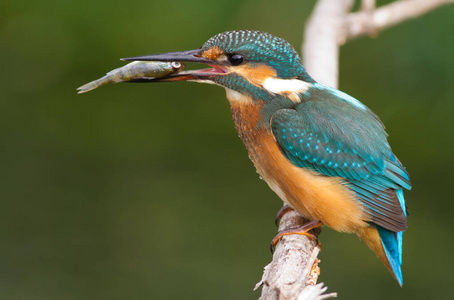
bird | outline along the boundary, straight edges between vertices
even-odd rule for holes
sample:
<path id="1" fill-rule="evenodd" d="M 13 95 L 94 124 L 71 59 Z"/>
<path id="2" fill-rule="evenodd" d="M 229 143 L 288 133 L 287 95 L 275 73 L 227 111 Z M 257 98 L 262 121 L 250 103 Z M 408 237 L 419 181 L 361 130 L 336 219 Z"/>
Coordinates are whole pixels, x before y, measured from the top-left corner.
<path id="1" fill-rule="evenodd" d="M 376 114 L 357 99 L 341 91 L 319 83 L 308 74 L 297 51 L 285 40 L 263 31 L 235 30 L 217 34 L 195 50 L 163 53 L 124 58 L 128 61 L 173 61 L 206 64 L 209 68 L 185 71 L 162 78 L 142 78 L 135 81 L 146 82 L 188 81 L 218 85 L 225 88 L 234 124 L 258 173 L 285 204 L 310 220 L 304 232 L 323 224 L 339 232 L 354 233 L 359 236 L 381 261 L 402 287 L 402 245 L 403 233 L 407 227 L 407 208 L 402 189 L 411 189 L 409 174 L 393 152 L 388 142 L 384 126 Z"/>

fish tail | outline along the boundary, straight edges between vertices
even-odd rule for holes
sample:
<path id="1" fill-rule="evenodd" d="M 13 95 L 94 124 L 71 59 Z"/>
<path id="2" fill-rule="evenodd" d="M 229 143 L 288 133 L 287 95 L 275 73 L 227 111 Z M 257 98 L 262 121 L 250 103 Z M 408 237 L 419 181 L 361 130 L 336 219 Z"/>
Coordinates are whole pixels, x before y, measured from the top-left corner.
<path id="1" fill-rule="evenodd" d="M 97 80 L 95 80 L 84 85 L 78 88 L 77 87 L 78 94 L 81 94 L 95 89 L 99 87 L 108 83 L 115 82 L 111 80 L 110 76 L 107 75 Z"/>

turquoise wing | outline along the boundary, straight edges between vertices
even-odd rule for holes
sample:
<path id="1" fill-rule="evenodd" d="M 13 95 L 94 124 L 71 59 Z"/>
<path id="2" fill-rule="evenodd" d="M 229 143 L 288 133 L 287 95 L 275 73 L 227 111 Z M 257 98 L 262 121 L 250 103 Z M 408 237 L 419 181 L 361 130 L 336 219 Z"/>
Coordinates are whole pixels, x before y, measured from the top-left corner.
<path id="1" fill-rule="evenodd" d="M 355 193 L 358 199 L 364 206 L 366 211 L 370 214 L 372 222 L 386 229 L 396 232 L 406 230 L 406 209 L 403 197 L 398 197 L 397 192 L 403 188 L 411 189 L 408 173 L 393 153 L 387 141 L 387 135 L 382 124 L 376 115 L 364 106 L 352 104 L 350 99 L 346 100 L 335 94 L 324 91 L 316 93 L 312 92 L 310 101 L 304 101 L 292 109 L 282 109 L 274 113 L 271 120 L 272 131 L 282 152 L 294 165 L 314 171 L 326 176 L 341 177 Z"/>

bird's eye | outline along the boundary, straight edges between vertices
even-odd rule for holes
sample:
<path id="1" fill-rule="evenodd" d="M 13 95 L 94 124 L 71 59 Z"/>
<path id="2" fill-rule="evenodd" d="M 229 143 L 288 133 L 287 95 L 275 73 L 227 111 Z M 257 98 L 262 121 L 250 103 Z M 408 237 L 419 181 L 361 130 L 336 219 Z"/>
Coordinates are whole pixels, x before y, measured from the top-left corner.
<path id="1" fill-rule="evenodd" d="M 228 56 L 228 61 L 229 61 L 231 65 L 235 66 L 239 65 L 244 62 L 244 57 L 240 54 L 233 54 Z"/>

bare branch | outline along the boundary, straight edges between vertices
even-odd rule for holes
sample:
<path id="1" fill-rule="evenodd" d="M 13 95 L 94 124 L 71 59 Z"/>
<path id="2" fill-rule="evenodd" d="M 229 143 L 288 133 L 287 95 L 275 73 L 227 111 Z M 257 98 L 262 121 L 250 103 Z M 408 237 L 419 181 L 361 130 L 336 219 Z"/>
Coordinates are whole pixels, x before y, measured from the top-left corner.
<path id="1" fill-rule="evenodd" d="M 443 5 L 454 2 L 453 0 L 400 0 L 379 8 L 372 13 L 366 11 L 362 11 L 350 14 L 346 21 L 345 30 L 341 37 L 341 42 L 342 44 L 349 40 L 371 33 L 371 29 L 375 32 L 381 31 L 397 24 L 420 16 Z"/>
<path id="2" fill-rule="evenodd" d="M 369 13 L 373 12 L 376 6 L 376 1 L 374 0 L 362 0 L 361 3 L 361 11 L 365 12 L 369 12 Z"/>
<path id="3" fill-rule="evenodd" d="M 319 274 L 318 261 L 317 257 L 320 249 L 316 242 L 303 235 L 289 235 L 283 237 L 276 247 L 273 257 L 273 261 L 265 267 L 264 273 L 260 282 L 256 285 L 255 290 L 262 285 L 262 294 L 259 300 L 273 300 L 278 299 L 283 300 L 296 299 L 303 300 L 326 299 L 327 295 L 333 298 L 334 294 L 322 295 L 326 288 L 319 284 L 315 286 Z M 281 220 L 279 227 L 279 231 L 290 229 L 303 225 L 307 220 L 293 210 L 284 215 Z"/>
<path id="4" fill-rule="evenodd" d="M 376 7 L 376 1 L 374 0 L 362 0 L 360 9 L 364 14 L 367 18 L 371 19 L 373 15 L 373 13 Z M 368 36 L 374 37 L 378 34 L 375 28 L 369 23 L 367 25 L 366 23 L 364 30 L 370 35 Z M 343 42 L 345 43 L 345 37 Z"/>
<path id="5" fill-rule="evenodd" d="M 305 33 L 305 37 L 303 45 L 304 64 L 308 72 L 316 81 L 335 88 L 338 86 L 338 65 L 339 47 L 338 38 L 343 30 L 345 19 L 348 13 L 351 9 L 354 2 L 353 0 L 322 0 L 318 1 L 310 18 L 306 26 Z"/>

